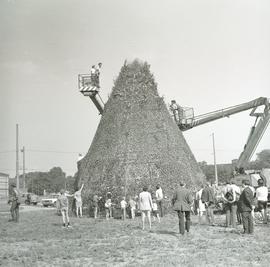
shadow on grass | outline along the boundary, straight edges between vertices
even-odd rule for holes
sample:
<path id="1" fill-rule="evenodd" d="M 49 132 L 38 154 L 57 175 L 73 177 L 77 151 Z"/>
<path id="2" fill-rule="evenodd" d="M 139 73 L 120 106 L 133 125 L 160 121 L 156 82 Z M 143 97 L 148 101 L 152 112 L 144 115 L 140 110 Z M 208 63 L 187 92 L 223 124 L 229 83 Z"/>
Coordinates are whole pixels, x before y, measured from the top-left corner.
<path id="1" fill-rule="evenodd" d="M 153 233 L 168 235 L 171 235 L 177 237 L 179 234 L 177 232 L 166 230 L 158 230 Z"/>
<path id="2" fill-rule="evenodd" d="M 58 227 L 60 227 L 64 224 L 62 223 L 51 223 L 52 226 L 60 228 Z"/>

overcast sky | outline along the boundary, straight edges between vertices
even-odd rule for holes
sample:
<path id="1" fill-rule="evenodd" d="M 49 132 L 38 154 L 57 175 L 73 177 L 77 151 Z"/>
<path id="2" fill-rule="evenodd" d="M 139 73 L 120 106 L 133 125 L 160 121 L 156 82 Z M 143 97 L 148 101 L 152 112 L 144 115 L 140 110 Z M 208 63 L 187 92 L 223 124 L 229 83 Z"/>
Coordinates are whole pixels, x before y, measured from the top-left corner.
<path id="1" fill-rule="evenodd" d="M 0 141 L 0 172 L 15 175 L 15 129 L 18 122 L 20 131 L 19 144 L 26 147 L 26 165 L 27 171 L 37 170 L 46 171 L 55 166 L 60 166 L 68 174 L 74 175 L 78 153 L 87 153 L 98 125 L 100 117 L 92 102 L 78 92 L 77 74 L 89 72 L 91 65 L 103 61 L 101 77 L 101 96 L 106 101 L 121 67 L 126 59 L 139 58 L 148 62 L 158 84 L 158 91 L 168 104 L 172 98 L 184 106 L 193 107 L 196 115 L 243 103 L 261 96 L 270 97 L 270 0 L 191 0 L 187 1 L 175 0 L 160 1 L 156 0 L 138 0 L 134 1 L 120 0 L 109 1 L 103 0 L 0 0 L 0 120 L 1 124 Z M 184 133 L 186 139 L 198 161 L 213 162 L 211 133 L 215 132 L 217 163 L 228 163 L 240 155 L 254 120 L 247 111 L 221 120 L 200 126 Z M 268 128 L 255 153 L 270 147 L 270 130 Z"/>

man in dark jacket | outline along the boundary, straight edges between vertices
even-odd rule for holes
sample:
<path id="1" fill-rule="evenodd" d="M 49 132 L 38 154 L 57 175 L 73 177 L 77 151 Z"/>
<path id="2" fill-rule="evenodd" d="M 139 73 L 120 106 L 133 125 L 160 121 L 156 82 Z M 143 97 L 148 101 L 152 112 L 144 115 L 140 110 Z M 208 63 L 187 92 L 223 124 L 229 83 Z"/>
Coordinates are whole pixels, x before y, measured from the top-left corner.
<path id="1" fill-rule="evenodd" d="M 19 192 L 16 188 L 16 186 L 15 184 L 11 184 L 11 191 L 10 191 L 8 203 L 11 203 L 11 209 L 10 207 L 11 216 L 11 220 L 8 221 L 20 222 L 19 221 L 19 213 L 20 197 Z"/>
<path id="2" fill-rule="evenodd" d="M 172 198 L 173 209 L 178 212 L 179 222 L 179 228 L 180 234 L 184 235 L 185 231 L 189 232 L 190 228 L 191 221 L 190 220 L 191 207 L 193 200 L 191 192 L 187 189 L 186 190 L 185 185 L 182 181 L 179 188 L 174 192 L 173 199 Z M 184 217 L 186 218 L 186 222 L 185 223 Z"/>
<path id="3" fill-rule="evenodd" d="M 206 185 L 207 186 L 203 189 L 201 199 L 202 201 L 205 205 L 206 209 L 206 213 L 208 221 L 210 225 L 214 225 L 214 210 L 213 212 L 215 205 L 215 195 L 214 190 L 211 186 L 210 182 L 207 182 Z"/>
<path id="4" fill-rule="evenodd" d="M 244 189 L 242 192 L 240 196 L 239 203 L 240 211 L 242 215 L 243 226 L 244 232 L 242 233 L 247 234 L 252 234 L 254 230 L 253 220 L 252 213 L 253 208 L 254 204 L 254 198 L 253 193 L 249 186 L 250 186 L 250 181 L 245 179 L 245 180 L 242 181 L 243 187 L 244 185 Z"/>

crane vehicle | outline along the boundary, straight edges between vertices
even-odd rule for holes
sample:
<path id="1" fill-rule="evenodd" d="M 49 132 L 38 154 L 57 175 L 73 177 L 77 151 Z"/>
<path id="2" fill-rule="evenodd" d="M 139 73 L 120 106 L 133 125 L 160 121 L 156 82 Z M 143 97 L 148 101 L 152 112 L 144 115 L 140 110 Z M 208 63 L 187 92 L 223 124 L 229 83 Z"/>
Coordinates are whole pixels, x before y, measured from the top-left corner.
<path id="1" fill-rule="evenodd" d="M 170 110 L 174 119 L 178 126 L 181 131 L 186 131 L 203 124 L 207 123 L 245 111 L 251 109 L 250 116 L 255 116 L 255 122 L 251 129 L 246 143 L 243 150 L 238 159 L 236 163 L 235 169 L 240 170 L 244 169 L 254 153 L 270 121 L 270 106 L 269 99 L 264 97 L 260 97 L 256 99 L 242 104 L 237 105 L 196 116 L 194 116 L 194 112 L 192 108 L 183 107 L 177 104 L 175 100 L 171 100 Z M 258 111 L 257 109 L 264 106 L 263 111 Z"/>

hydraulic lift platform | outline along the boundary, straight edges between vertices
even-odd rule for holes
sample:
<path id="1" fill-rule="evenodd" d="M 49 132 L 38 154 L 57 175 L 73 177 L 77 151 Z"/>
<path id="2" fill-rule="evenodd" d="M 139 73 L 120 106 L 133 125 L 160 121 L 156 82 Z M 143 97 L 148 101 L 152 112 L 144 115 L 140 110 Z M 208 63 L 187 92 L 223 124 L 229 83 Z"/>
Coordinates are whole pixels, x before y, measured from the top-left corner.
<path id="1" fill-rule="evenodd" d="M 104 103 L 100 95 L 99 94 L 99 90 L 100 88 L 92 84 L 91 75 L 89 74 L 79 74 L 78 77 L 78 83 L 79 91 L 85 96 L 89 97 L 92 101 L 98 110 L 101 116 L 104 110 Z"/>

